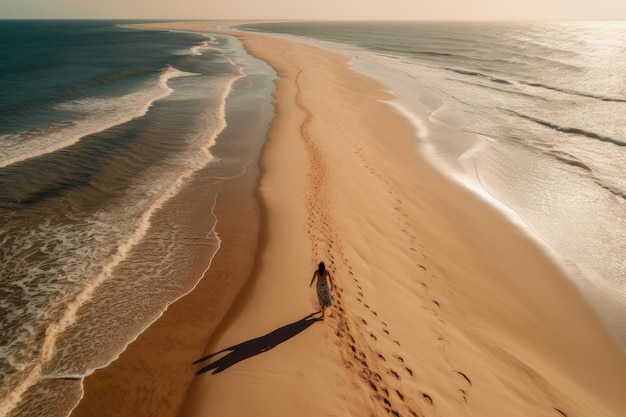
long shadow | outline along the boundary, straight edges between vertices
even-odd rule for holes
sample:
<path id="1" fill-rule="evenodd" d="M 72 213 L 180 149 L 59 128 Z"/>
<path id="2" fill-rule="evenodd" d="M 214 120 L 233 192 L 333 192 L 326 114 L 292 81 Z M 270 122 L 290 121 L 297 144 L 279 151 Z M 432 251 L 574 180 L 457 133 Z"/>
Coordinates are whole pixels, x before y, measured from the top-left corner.
<path id="1" fill-rule="evenodd" d="M 196 375 L 202 374 L 212 370 L 212 374 L 217 374 L 242 361 L 251 357 L 267 351 L 292 338 L 305 330 L 317 321 L 322 321 L 320 317 L 312 318 L 317 313 L 312 313 L 300 320 L 277 329 L 263 336 L 235 345 L 199 359 L 193 363 L 196 364 L 207 360 L 219 354 L 230 351 L 227 355 L 204 367 L 197 371 Z"/>

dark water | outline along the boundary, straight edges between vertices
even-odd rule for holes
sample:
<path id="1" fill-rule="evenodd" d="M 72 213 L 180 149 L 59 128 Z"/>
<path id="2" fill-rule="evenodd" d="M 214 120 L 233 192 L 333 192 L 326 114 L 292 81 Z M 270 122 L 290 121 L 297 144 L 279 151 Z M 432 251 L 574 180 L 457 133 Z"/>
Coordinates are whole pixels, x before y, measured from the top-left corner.
<path id="1" fill-rule="evenodd" d="M 261 144 L 272 112 L 270 101 L 273 73 L 266 65 L 248 56 L 237 40 L 229 37 L 129 29 L 116 22 L 44 21 L 0 21 L 0 280 L 0 415 L 64 415 L 81 396 L 80 378 L 109 363 L 172 302 L 192 289 L 202 274 L 189 272 L 206 269 L 220 244 L 212 212 L 220 182 L 243 171 Z M 240 150 L 222 158 L 210 152 L 227 125 L 243 113 L 250 128 L 243 137 L 228 137 Z M 184 187 L 201 174 L 206 185 L 189 193 Z"/>

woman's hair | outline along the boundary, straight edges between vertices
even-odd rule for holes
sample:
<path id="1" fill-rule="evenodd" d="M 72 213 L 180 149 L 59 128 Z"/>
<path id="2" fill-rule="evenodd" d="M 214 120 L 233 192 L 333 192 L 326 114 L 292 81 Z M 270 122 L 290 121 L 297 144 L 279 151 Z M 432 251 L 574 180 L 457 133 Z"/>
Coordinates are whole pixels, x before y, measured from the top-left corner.
<path id="1" fill-rule="evenodd" d="M 325 271 L 325 266 L 324 262 L 320 262 L 318 266 L 318 274 L 319 272 L 320 276 L 324 276 L 323 275 Z"/>

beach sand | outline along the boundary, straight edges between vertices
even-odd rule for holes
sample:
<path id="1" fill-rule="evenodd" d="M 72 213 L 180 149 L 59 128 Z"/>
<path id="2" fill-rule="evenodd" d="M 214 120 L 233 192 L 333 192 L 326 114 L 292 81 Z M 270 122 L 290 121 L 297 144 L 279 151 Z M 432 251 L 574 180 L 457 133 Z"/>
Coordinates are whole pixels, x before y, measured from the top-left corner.
<path id="1" fill-rule="evenodd" d="M 85 379 L 85 396 L 72 416 L 386 416 L 623 416 L 626 412 L 626 356 L 558 267 L 522 229 L 479 197 L 438 173 L 418 152 L 414 128 L 384 101 L 391 98 L 377 82 L 351 71 L 345 57 L 317 48 L 259 34 L 236 33 L 251 54 L 266 61 L 277 71 L 276 114 L 263 153 L 257 194 L 260 206 L 258 245 L 253 237 L 257 228 L 240 228 L 239 201 L 236 182 L 230 183 L 217 209 L 219 232 L 223 245 L 205 278 L 194 291 L 174 304 L 111 365 Z M 335 281 L 334 302 L 322 322 L 309 315 L 319 310 L 314 287 L 308 285 L 317 261 L 325 261 Z M 207 22 L 158 24 L 177 30 L 206 30 Z M 254 210 L 243 208 L 251 223 L 256 222 Z"/>

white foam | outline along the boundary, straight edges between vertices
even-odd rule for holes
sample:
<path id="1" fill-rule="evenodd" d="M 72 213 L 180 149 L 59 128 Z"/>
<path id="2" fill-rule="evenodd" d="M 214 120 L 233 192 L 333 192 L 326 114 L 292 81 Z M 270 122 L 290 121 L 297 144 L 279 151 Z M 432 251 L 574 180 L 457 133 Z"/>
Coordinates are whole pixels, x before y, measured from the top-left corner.
<path id="1" fill-rule="evenodd" d="M 127 256 L 130 250 L 144 238 L 151 224 L 150 220 L 156 211 L 162 207 L 164 203 L 176 195 L 197 169 L 199 169 L 213 158 L 209 150 L 214 143 L 217 137 L 226 127 L 225 110 L 225 101 L 231 90 L 234 82 L 245 75 L 241 71 L 239 77 L 233 78 L 224 90 L 218 111 L 220 124 L 213 132 L 203 150 L 205 158 L 202 162 L 190 167 L 185 171 L 177 173 L 175 178 L 171 179 L 168 186 L 164 190 L 160 190 L 158 197 L 154 199 L 150 206 L 140 215 L 136 222 L 137 226 L 134 231 L 125 238 L 118 247 L 116 253 L 110 258 L 109 262 L 90 284 L 66 307 L 63 317 L 58 321 L 47 328 L 45 341 L 42 348 L 42 359 L 45 361 L 49 360 L 54 351 L 54 345 L 60 334 L 76 321 L 76 314 L 79 308 L 91 299 L 96 288 L 109 278 L 113 271 Z M 143 190 L 138 192 L 144 194 L 149 190 Z"/>
<path id="2" fill-rule="evenodd" d="M 208 40 L 203 42 L 199 45 L 194 46 L 189 49 L 189 54 L 194 56 L 198 56 L 202 55 L 203 52 L 207 51 L 211 51 L 221 53 L 223 52 L 220 48 L 212 46 L 209 46 L 214 43 L 215 43 L 215 40 Z"/>
<path id="3" fill-rule="evenodd" d="M 157 194 L 152 187 L 153 182 L 147 179 L 138 182 L 130 193 L 136 195 L 152 196 L 152 200 L 147 208 L 137 217 L 127 208 L 126 218 L 135 220 L 135 228 L 122 239 L 115 252 L 109 257 L 108 261 L 95 276 L 66 306 L 60 318 L 47 327 L 38 360 L 28 374 L 0 402 L 0 415 L 7 415 L 18 406 L 27 390 L 42 379 L 57 377 L 53 375 L 43 375 L 44 366 L 55 356 L 57 342 L 63 333 L 77 321 L 79 309 L 92 299 L 94 293 L 112 274 L 129 253 L 146 235 L 151 225 L 151 218 L 166 202 L 176 195 L 193 174 L 213 159 L 210 149 L 215 143 L 218 136 L 226 127 L 226 101 L 236 81 L 247 74 L 228 57 L 229 62 L 238 69 L 238 75 L 234 76 L 225 84 L 220 98 L 216 116 L 218 124 L 205 141 L 204 145 L 200 148 L 202 157 L 193 159 L 191 163 L 185 164 L 164 177 L 161 173 L 159 184 L 166 184 Z M 167 85 L 168 80 L 175 77 L 194 75 L 169 67 L 161 76 L 149 100 L 145 100 L 140 111 L 128 116 L 123 120 L 130 120 L 146 113 L 153 102 L 171 94 L 172 90 Z M 102 102 L 83 100 L 84 101 L 63 104 L 69 108 L 76 108 L 89 111 L 101 108 Z M 31 157 L 41 155 L 75 143 L 81 137 L 77 137 L 71 143 L 59 144 L 42 149 L 37 154 L 33 153 Z M 103 226 L 110 225 L 109 217 L 104 214 L 93 222 L 102 222 Z M 132 97 L 124 97 L 120 100 L 127 100 L 134 104 L 139 101 Z M 116 359 L 112 357 L 105 366 Z M 28 159 L 23 157 L 12 162 L 19 160 Z M 148 327 L 151 323 L 147 323 L 144 328 Z M 219 246 L 220 239 L 216 235 Z M 91 369 L 88 374 L 95 370 Z"/>
<path id="4" fill-rule="evenodd" d="M 0 415 L 4 416 L 8 416 L 10 412 L 16 408 L 20 402 L 25 392 L 37 382 L 41 379 L 42 371 L 42 367 L 40 364 L 36 364 L 33 368 L 23 380 L 19 383 L 17 387 L 13 388 L 4 398 L 0 399 Z"/>
<path id="5" fill-rule="evenodd" d="M 580 269 L 570 260 L 557 253 L 522 217 L 519 213 L 492 195 L 481 184 L 480 177 L 465 166 L 459 160 L 464 153 L 472 153 L 484 146 L 488 138 L 447 126 L 436 120 L 438 111 L 442 112 L 446 106 L 451 106 L 450 102 L 440 99 L 447 92 L 431 89 L 430 80 L 433 69 L 389 55 L 385 55 L 350 45 L 320 40 L 303 36 L 271 33 L 270 35 L 313 45 L 337 52 L 351 58 L 350 64 L 354 70 L 377 80 L 390 89 L 395 99 L 386 101 L 415 128 L 416 136 L 421 140 L 417 152 L 426 157 L 427 161 L 449 179 L 460 184 L 504 215 L 541 248 L 544 252 L 565 275 L 574 278 L 582 276 Z M 462 142 L 461 146 L 448 155 L 442 151 L 442 144 L 436 141 L 454 136 L 455 140 L 450 142 Z M 414 72 L 417 65 L 420 69 L 418 79 Z M 447 125 L 451 120 L 444 120 Z"/>
<path id="6" fill-rule="evenodd" d="M 177 77 L 192 76 L 196 74 L 180 71 L 169 65 L 161 74 L 156 82 L 147 88 L 125 95 L 118 97 L 99 99 L 84 99 L 59 104 L 57 108 L 71 111 L 81 114 L 77 119 L 40 130 L 25 132 L 15 135 L 5 136 L 3 153 L 0 157 L 0 168 L 22 161 L 60 150 L 76 143 L 86 136 L 97 133 L 140 117 L 146 114 L 153 103 L 170 95 L 173 91 L 166 83 L 171 79 Z"/>

